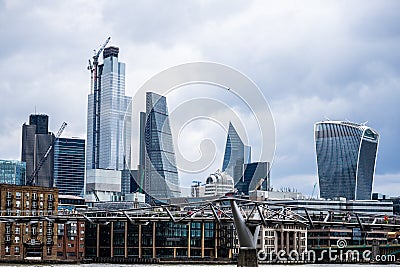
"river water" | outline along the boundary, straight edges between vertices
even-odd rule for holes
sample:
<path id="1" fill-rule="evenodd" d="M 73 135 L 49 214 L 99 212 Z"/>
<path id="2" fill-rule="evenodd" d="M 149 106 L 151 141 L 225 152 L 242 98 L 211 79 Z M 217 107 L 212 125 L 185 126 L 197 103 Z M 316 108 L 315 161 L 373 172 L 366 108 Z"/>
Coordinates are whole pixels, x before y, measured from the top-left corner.
<path id="1" fill-rule="evenodd" d="M 89 267 L 126 267 L 130 266 L 149 267 L 182 267 L 186 266 L 201 267 L 236 267 L 236 265 L 216 265 L 212 264 L 206 265 L 195 264 L 191 265 L 183 264 L 138 264 L 134 265 L 126 264 L 87 264 L 55 265 L 44 265 L 40 264 L 36 265 L 18 264 L 13 265 L 7 264 L 0 264 L 1 267 L 23 267 L 27 266 L 46 267 L 72 267 L 76 266 Z M 375 265 L 361 264 L 305 264 L 300 265 L 303 266 L 316 266 L 337 267 L 341 266 L 356 267 L 360 267 L 373 266 Z M 261 264 L 258 266 L 272 266 L 276 267 L 291 266 L 296 266 L 295 264 L 285 265 L 277 265 Z M 392 264 L 385 264 L 384 266 L 394 266 L 398 267 L 400 265 Z"/>

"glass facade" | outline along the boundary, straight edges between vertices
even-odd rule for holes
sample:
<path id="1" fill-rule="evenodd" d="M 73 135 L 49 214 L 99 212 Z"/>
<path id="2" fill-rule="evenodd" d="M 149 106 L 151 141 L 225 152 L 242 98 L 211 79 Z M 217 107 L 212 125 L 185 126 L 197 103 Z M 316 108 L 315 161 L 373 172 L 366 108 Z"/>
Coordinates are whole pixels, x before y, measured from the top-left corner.
<path id="1" fill-rule="evenodd" d="M 337 197 L 344 197 L 350 200 L 362 200 L 371 199 L 372 187 L 379 137 L 378 133 L 374 130 L 366 126 L 348 122 L 338 122 L 328 121 L 315 124 L 315 138 L 318 172 L 321 198 L 331 199 Z"/>
<path id="2" fill-rule="evenodd" d="M 162 259 L 219 258 L 224 259 L 231 258 L 233 250 L 236 246 L 236 238 L 234 226 L 232 222 L 224 222 L 220 225 L 215 221 L 192 220 L 189 222 L 179 224 L 169 221 L 159 220 L 143 224 L 132 224 L 122 221 L 113 222 L 107 225 L 93 224 L 86 222 L 86 258 L 97 258 L 97 242 L 99 242 L 99 253 L 100 257 L 110 257 L 110 252 L 113 248 L 113 257 L 119 257 L 124 258 L 126 253 L 129 258 L 158 258 Z M 100 233 L 97 241 L 97 235 L 98 227 Z"/>
<path id="3" fill-rule="evenodd" d="M 152 92 L 146 92 L 146 118 L 144 133 L 142 131 L 141 142 L 145 142 L 140 147 L 146 151 L 140 153 L 141 157 L 145 157 L 144 180 L 145 193 L 156 199 L 176 197 L 180 196 L 180 190 L 179 181 L 173 144 L 171 131 L 169 123 L 167 103 L 165 97 Z M 138 184 L 143 184 L 140 180 Z"/>
<path id="4" fill-rule="evenodd" d="M 237 184 L 241 178 L 243 173 L 243 164 L 248 164 L 251 160 L 251 149 L 249 146 L 245 146 L 242 140 L 238 134 L 231 122 L 229 126 L 223 162 L 222 171 L 227 173 L 234 178 L 235 185 Z"/>
<path id="5" fill-rule="evenodd" d="M 59 189 L 59 193 L 65 195 L 70 195 L 83 196 L 85 168 L 85 140 L 74 138 L 58 138 L 55 143 L 54 148 L 54 178 L 55 186 Z"/>
<path id="6" fill-rule="evenodd" d="M 88 97 L 87 138 L 87 152 L 86 163 L 87 169 L 100 169 L 119 170 L 130 169 L 131 155 L 131 125 L 132 103 L 131 97 L 125 96 L 125 63 L 118 62 L 118 53 L 119 49 L 115 47 L 109 47 L 104 50 L 103 57 L 103 64 L 98 66 L 98 82 L 99 96 L 97 102 L 93 91 Z"/>
<path id="7" fill-rule="evenodd" d="M 244 193 L 242 194 L 249 195 L 249 191 L 258 190 L 262 190 L 267 191 L 270 187 L 270 179 L 269 170 L 270 166 L 269 162 L 257 162 L 244 165 L 244 171 L 243 175 L 239 181 L 235 186 L 239 193 Z"/>
<path id="8" fill-rule="evenodd" d="M 0 183 L 10 184 L 15 185 L 25 185 L 26 173 L 26 163 L 24 162 L 12 160 L 0 160 Z"/>

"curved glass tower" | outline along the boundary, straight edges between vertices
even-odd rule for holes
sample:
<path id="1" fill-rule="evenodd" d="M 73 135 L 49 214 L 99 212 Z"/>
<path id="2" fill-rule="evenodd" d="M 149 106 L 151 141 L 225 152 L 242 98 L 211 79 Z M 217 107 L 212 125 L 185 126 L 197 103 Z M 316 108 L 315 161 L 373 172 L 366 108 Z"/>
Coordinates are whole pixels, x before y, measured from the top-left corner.
<path id="1" fill-rule="evenodd" d="M 349 122 L 331 121 L 324 121 L 315 124 L 315 138 L 317 162 L 320 191 L 320 198 L 331 199 L 335 197 L 344 197 L 350 200 L 362 200 L 371 199 L 373 179 L 375 168 L 379 138 L 379 134 L 373 129 L 364 125 Z"/>

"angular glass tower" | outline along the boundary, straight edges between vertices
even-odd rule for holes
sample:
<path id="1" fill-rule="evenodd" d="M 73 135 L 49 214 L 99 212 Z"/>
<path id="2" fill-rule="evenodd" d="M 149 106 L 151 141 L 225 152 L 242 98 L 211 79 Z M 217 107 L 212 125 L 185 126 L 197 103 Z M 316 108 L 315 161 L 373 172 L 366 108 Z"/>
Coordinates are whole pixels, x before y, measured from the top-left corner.
<path id="1" fill-rule="evenodd" d="M 119 170 L 130 169 L 131 155 L 131 124 L 132 104 L 131 97 L 125 96 L 125 64 L 118 61 L 119 48 L 115 47 L 109 47 L 104 49 L 103 56 L 103 64 L 98 66 L 97 75 L 96 88 L 92 90 L 88 98 L 87 135 L 87 146 L 86 169 L 98 169 Z"/>
<path id="2" fill-rule="evenodd" d="M 344 197 L 350 200 L 366 200 L 371 199 L 373 179 L 375 168 L 379 138 L 379 134 L 373 129 L 364 125 L 349 122 L 331 121 L 324 121 L 315 124 L 315 138 L 317 162 L 320 191 L 320 198 L 331 199 L 335 197 Z"/>
<path id="3" fill-rule="evenodd" d="M 59 194 L 70 195 L 83 196 L 84 192 L 85 172 L 85 140 L 76 138 L 58 138 L 54 145 L 54 183 L 59 190 Z"/>
<path id="4" fill-rule="evenodd" d="M 235 186 L 241 178 L 243 174 L 243 164 L 250 163 L 251 159 L 251 147 L 245 145 L 234 127 L 230 121 L 229 126 L 228 133 L 226 142 L 225 151 L 223 162 L 222 171 L 227 173 L 234 178 Z"/>
<path id="5" fill-rule="evenodd" d="M 270 190 L 270 162 L 254 162 L 252 163 L 244 164 L 244 170 L 243 175 L 239 181 L 235 186 L 238 192 L 238 193 L 242 193 L 247 196 L 251 191 L 257 190 L 261 190 L 265 191 Z"/>
<path id="6" fill-rule="evenodd" d="M 138 182 L 139 186 L 144 186 L 144 190 L 147 196 L 151 198 L 159 199 L 175 197 L 179 197 L 181 193 L 180 188 L 172 137 L 169 121 L 167 103 L 165 97 L 152 92 L 146 92 L 146 117 L 142 113 L 140 117 L 141 121 L 140 156 L 139 162 L 145 165 L 139 166 L 139 174 L 143 169 L 144 180 L 140 177 Z"/>

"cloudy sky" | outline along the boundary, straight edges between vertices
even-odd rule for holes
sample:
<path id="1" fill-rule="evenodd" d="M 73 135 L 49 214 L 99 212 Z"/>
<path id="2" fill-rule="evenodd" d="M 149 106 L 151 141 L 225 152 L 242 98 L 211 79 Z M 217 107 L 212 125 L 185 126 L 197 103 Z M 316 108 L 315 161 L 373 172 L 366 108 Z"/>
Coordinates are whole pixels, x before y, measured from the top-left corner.
<path id="1" fill-rule="evenodd" d="M 325 119 L 365 122 L 381 134 L 374 186 L 374 191 L 397 196 L 400 185 L 400 167 L 398 155 L 400 144 L 397 140 L 400 132 L 399 106 L 400 98 L 400 30 L 400 1 L 160 1 L 36 1 L 0 0 L 0 34 L 1 38 L 0 61 L 0 159 L 19 159 L 21 148 L 21 125 L 28 121 L 29 113 L 47 113 L 50 117 L 50 129 L 55 133 L 63 121 L 70 123 L 62 136 L 85 138 L 87 99 L 91 74 L 86 69 L 88 60 L 109 35 L 112 44 L 120 47 L 120 60 L 126 63 L 126 93 L 133 96 L 142 84 L 160 71 L 178 64 L 195 61 L 208 61 L 226 64 L 245 74 L 257 84 L 268 101 L 275 120 L 276 134 L 276 148 L 274 164 L 271 173 L 274 188 L 293 187 L 309 195 L 317 178 L 312 124 Z M 199 140 L 213 131 L 205 127 L 195 138 L 186 132 L 178 143 L 189 157 L 192 144 L 187 139 Z M 224 133 L 216 135 L 217 165 L 222 162 Z M 179 92 L 167 97 L 172 109 L 179 104 Z M 133 163 L 137 162 L 137 145 L 133 139 Z"/>

